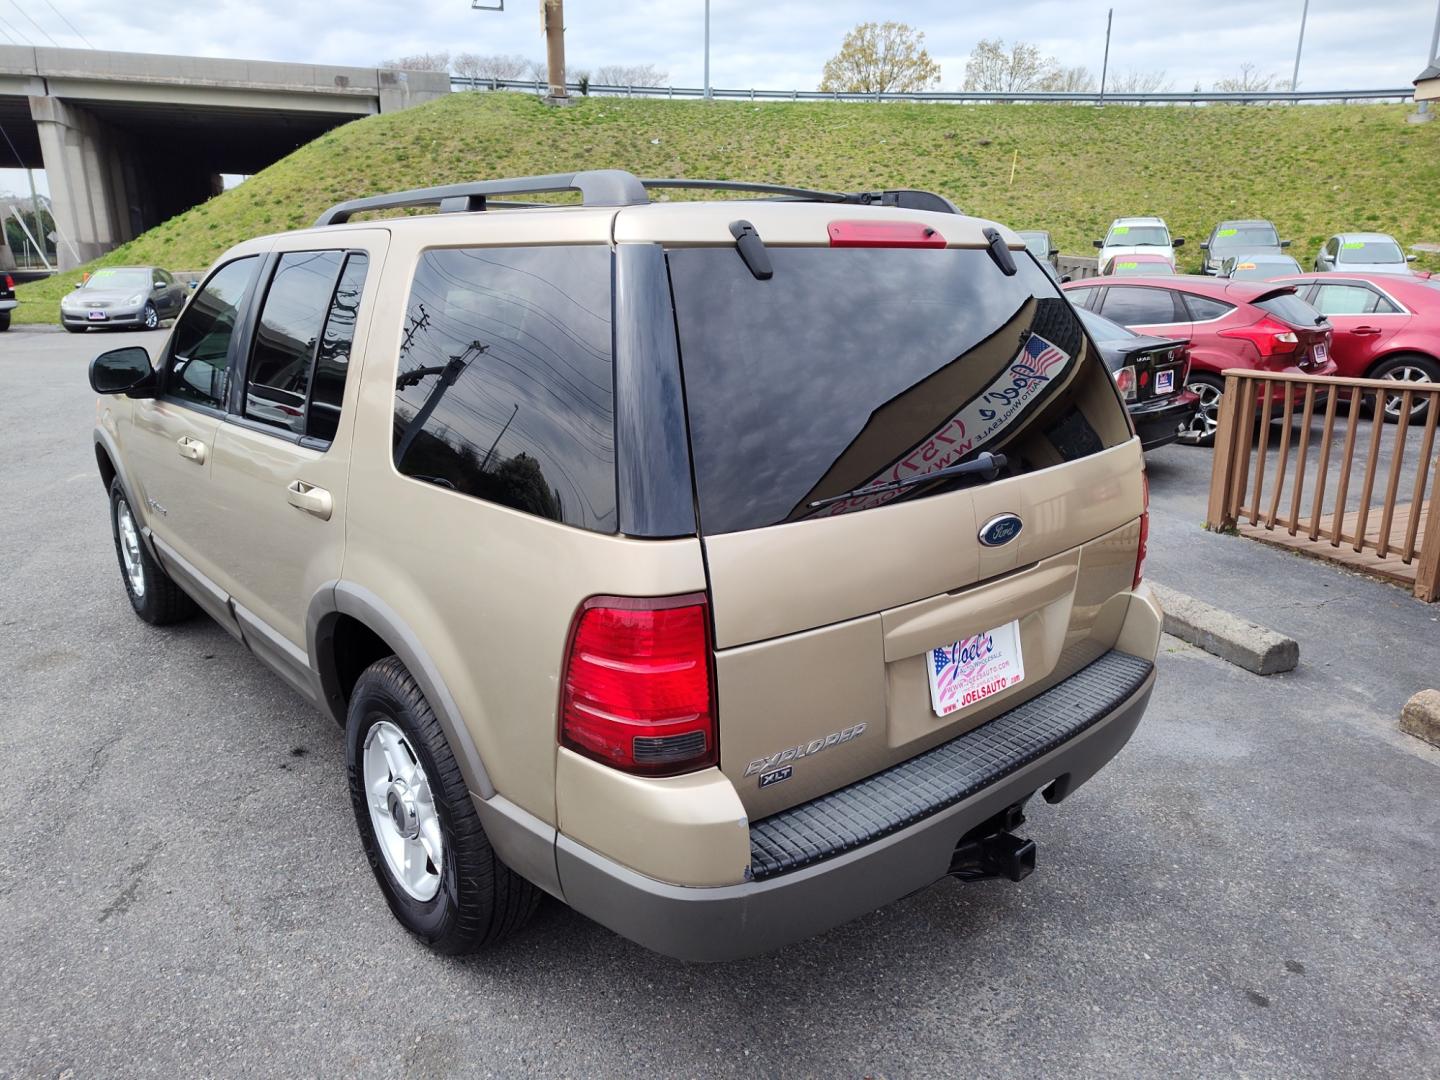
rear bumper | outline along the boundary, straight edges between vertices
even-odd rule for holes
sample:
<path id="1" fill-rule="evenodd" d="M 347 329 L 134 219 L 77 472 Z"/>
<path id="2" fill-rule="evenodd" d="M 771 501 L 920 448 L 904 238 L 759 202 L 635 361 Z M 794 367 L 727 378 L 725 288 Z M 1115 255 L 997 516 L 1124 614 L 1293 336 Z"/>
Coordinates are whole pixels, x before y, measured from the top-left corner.
<path id="1" fill-rule="evenodd" d="M 1184 391 L 1168 399 L 1151 399 L 1128 409 L 1144 450 L 1151 450 L 1176 441 L 1182 430 L 1188 427 L 1197 412 L 1199 399 L 1198 395 L 1190 391 Z"/>
<path id="2" fill-rule="evenodd" d="M 1154 668 L 1128 656 L 1132 688 L 1098 715 L 1074 715 L 1057 706 L 1064 694 L 1007 729 L 995 727 L 1026 707 L 1022 706 L 895 769 L 752 825 L 755 880 L 732 886 L 701 888 L 672 885 L 638 874 L 562 835 L 557 838 L 556 861 L 565 902 L 590 918 L 655 951 L 685 960 L 722 961 L 757 955 L 830 929 L 945 878 L 958 841 L 971 829 L 1043 788 L 1048 800 L 1056 803 L 1090 778 L 1124 746 L 1137 727 L 1153 688 Z M 1119 653 L 1112 653 L 1030 701 L 1039 702 Z M 936 763 L 944 772 L 916 775 L 935 754 L 949 757 Z M 950 784 L 957 801 L 945 802 L 945 791 L 936 794 L 936 781 Z M 988 768 L 999 777 L 974 790 Z M 893 827 L 918 813 L 923 815 L 902 828 Z M 868 831 L 877 837 L 849 846 Z M 892 800 L 877 807 L 877 794 Z M 924 800 L 944 804 L 927 810 Z"/>

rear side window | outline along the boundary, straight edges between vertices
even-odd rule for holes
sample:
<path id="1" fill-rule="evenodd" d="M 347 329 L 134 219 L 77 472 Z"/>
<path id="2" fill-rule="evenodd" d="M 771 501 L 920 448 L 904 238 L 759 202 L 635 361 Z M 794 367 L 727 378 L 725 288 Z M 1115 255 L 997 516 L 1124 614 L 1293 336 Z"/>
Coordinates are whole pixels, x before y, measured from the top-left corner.
<path id="1" fill-rule="evenodd" d="M 1314 301 L 1315 308 L 1325 315 L 1354 315 L 1378 313 L 1383 314 L 1395 313 L 1398 309 L 1386 299 L 1376 292 L 1363 286 L 1347 284 L 1320 284 L 1316 290 Z"/>
<path id="2" fill-rule="evenodd" d="M 399 359 L 393 441 L 395 466 L 404 475 L 531 514 L 599 532 L 614 532 L 617 528 L 611 313 L 611 254 L 605 245 L 449 249 L 424 252 L 416 268 Z"/>
<path id="3" fill-rule="evenodd" d="M 247 374 L 247 388 L 244 413 L 249 418 L 302 434 L 305 430 L 306 409 L 315 352 L 343 256 L 339 251 L 286 252 L 279 258 L 261 310 Z"/>
<path id="4" fill-rule="evenodd" d="M 1155 288 L 1112 286 L 1107 291 L 1102 302 L 1101 313 L 1107 318 L 1124 325 L 1166 324 L 1176 322 L 1175 304 L 1170 290 Z"/>
<path id="5" fill-rule="evenodd" d="M 1311 305 L 1294 293 L 1283 293 L 1263 298 L 1255 302 L 1255 306 L 1264 310 L 1290 325 L 1307 328 L 1312 328 L 1324 319 L 1322 315 Z"/>
<path id="6" fill-rule="evenodd" d="M 182 400 L 215 408 L 223 408 L 229 383 L 229 350 L 236 326 L 238 311 L 258 268 L 258 258 L 250 256 L 229 263 L 217 270 L 195 296 L 173 331 L 166 368 L 165 393 Z"/>
<path id="7" fill-rule="evenodd" d="M 1007 455 L 1006 477 L 1090 455 L 1131 436 L 1107 374 L 1090 350 L 1074 310 L 1032 259 L 1017 260 L 1018 273 L 1007 278 L 984 251 L 772 247 L 773 278 L 757 281 L 732 247 L 673 249 L 668 253 L 702 532 L 710 535 L 864 510 L 977 483 L 976 477 L 958 477 L 857 494 L 895 480 L 919 478 L 990 451 Z"/>
<path id="8" fill-rule="evenodd" d="M 361 252 L 353 252 L 348 255 L 331 303 L 316 357 L 307 422 L 307 435 L 330 442 L 336 434 L 355 331 L 356 319 L 368 265 L 368 256 Z"/>
<path id="9" fill-rule="evenodd" d="M 1234 310 L 1234 306 L 1225 302 L 1192 294 L 1182 294 L 1184 303 L 1189 312 L 1189 317 L 1194 321 L 1205 321 L 1217 319 Z"/>

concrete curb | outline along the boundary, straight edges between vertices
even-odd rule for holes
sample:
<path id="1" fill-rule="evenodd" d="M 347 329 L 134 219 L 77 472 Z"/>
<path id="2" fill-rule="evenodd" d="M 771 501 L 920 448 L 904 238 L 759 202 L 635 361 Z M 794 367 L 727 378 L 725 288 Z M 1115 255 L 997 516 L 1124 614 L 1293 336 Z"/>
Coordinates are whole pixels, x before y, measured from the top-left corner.
<path id="1" fill-rule="evenodd" d="M 1259 675 L 1268 675 L 1292 670 L 1298 665 L 1299 647 L 1295 640 L 1179 592 L 1151 582 L 1150 586 L 1159 600 L 1164 612 L 1163 630 L 1229 662 Z"/>
<path id="2" fill-rule="evenodd" d="M 1399 723 L 1400 730 L 1440 748 L 1440 690 L 1426 689 L 1412 696 L 1403 708 Z"/>

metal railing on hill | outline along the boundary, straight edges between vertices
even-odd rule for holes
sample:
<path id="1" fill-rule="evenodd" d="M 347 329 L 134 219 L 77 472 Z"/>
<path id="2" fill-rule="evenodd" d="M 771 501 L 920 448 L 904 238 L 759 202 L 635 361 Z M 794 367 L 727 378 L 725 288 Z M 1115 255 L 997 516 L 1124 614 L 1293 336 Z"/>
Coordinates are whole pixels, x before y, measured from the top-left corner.
<path id="1" fill-rule="evenodd" d="M 1232 92 L 1216 91 L 1126 93 L 1122 92 L 1003 92 L 937 91 L 854 93 L 789 90 L 711 88 L 712 98 L 727 100 L 953 103 L 1049 103 L 1151 105 L 1160 104 L 1185 104 L 1189 105 L 1341 102 L 1407 100 L 1413 96 L 1413 87 L 1402 88 Z M 704 98 L 704 88 L 608 85 L 589 83 L 585 91 L 590 96 L 645 98 Z M 542 95 L 549 91 L 544 80 L 507 80 L 451 76 L 452 90 L 526 91 Z M 566 90 L 573 95 L 582 95 L 579 83 L 569 83 Z"/>
<path id="2" fill-rule="evenodd" d="M 1232 532 L 1397 582 L 1428 603 L 1440 599 L 1440 454 L 1436 454 L 1440 384 L 1326 377 L 1236 369 L 1227 371 L 1213 458 L 1206 528 Z"/>

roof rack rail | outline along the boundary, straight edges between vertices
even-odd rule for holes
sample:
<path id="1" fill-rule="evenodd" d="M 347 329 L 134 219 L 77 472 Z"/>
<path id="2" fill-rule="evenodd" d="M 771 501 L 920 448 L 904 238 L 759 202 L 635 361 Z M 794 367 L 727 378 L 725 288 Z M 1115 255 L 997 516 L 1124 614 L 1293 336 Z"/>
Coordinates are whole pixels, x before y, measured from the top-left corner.
<path id="1" fill-rule="evenodd" d="M 958 208 L 945 197 L 923 190 L 899 189 L 870 192 L 836 192 L 757 182 L 677 178 L 638 178 L 624 170 L 593 170 L 570 173 L 471 182 L 412 190 L 350 200 L 331 207 L 316 220 L 317 227 L 344 223 L 361 212 L 433 206 L 443 213 L 485 211 L 487 207 L 532 208 L 550 204 L 498 201 L 495 197 L 578 191 L 585 206 L 612 207 L 648 204 L 647 189 L 692 189 L 758 193 L 778 199 L 860 205 L 879 205 L 959 214 Z"/>
<path id="2" fill-rule="evenodd" d="M 586 206 L 621 206 L 641 204 L 649 201 L 644 189 L 633 175 L 623 170 L 590 170 L 580 172 L 462 183 L 393 193 L 350 200 L 331 207 L 316 220 L 317 227 L 345 223 L 355 214 L 372 211 L 429 206 L 436 206 L 443 212 L 484 211 L 489 197 L 579 191 Z"/>

